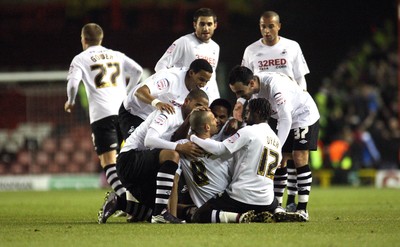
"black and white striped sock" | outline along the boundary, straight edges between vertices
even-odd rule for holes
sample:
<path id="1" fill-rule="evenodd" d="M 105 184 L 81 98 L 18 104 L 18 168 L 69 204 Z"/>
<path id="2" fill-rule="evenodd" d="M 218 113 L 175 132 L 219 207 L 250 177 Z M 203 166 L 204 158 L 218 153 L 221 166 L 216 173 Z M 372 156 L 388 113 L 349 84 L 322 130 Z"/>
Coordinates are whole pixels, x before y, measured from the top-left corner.
<path id="1" fill-rule="evenodd" d="M 174 181 L 175 173 L 178 167 L 178 163 L 177 165 L 174 161 L 168 160 L 161 165 L 161 166 L 157 174 L 156 185 L 156 191 L 155 208 L 153 212 L 153 215 L 159 215 L 167 206 L 173 185 Z"/>
<path id="2" fill-rule="evenodd" d="M 125 198 L 126 189 L 122 184 L 117 174 L 116 169 L 116 164 L 109 164 L 103 168 L 105 172 L 107 181 L 108 183 L 118 196 Z"/>
<path id="3" fill-rule="evenodd" d="M 287 163 L 288 180 L 287 185 L 287 195 L 288 193 L 287 205 L 291 203 L 295 203 L 295 197 L 297 194 L 297 174 L 294 162 L 293 160 L 288 160 Z"/>
<path id="4" fill-rule="evenodd" d="M 297 210 L 305 210 L 307 206 L 309 199 L 310 189 L 311 191 L 312 176 L 311 171 L 309 165 L 307 165 L 297 168 L 297 176 L 298 196 L 298 201 Z"/>
<path id="5" fill-rule="evenodd" d="M 284 191 L 286 187 L 287 183 L 287 176 L 288 176 L 286 167 L 282 167 L 284 168 L 277 168 L 274 177 L 274 192 L 275 196 L 278 201 L 279 205 L 282 205 Z"/>

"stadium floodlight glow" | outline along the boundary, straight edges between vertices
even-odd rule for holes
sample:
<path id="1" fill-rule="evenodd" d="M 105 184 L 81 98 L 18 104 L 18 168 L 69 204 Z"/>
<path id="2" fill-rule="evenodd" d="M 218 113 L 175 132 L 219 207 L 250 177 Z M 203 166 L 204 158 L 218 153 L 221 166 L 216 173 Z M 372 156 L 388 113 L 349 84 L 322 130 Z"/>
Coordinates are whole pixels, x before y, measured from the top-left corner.
<path id="1" fill-rule="evenodd" d="M 19 82 L 25 82 L 32 81 L 30 82 L 39 81 L 55 81 L 66 80 L 68 72 L 69 71 L 34 71 L 32 72 L 6 72 L 0 73 L 0 83 Z"/>

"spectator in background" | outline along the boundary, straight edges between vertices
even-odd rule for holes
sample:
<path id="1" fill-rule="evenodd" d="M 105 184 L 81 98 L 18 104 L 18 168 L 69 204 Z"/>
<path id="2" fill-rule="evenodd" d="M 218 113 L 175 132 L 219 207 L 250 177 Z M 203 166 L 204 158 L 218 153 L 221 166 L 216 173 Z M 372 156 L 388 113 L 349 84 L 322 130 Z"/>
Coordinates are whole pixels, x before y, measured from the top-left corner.
<path id="1" fill-rule="evenodd" d="M 366 83 L 362 83 L 361 88 L 354 89 L 352 100 L 349 105 L 348 114 L 347 118 L 351 126 L 353 126 L 355 137 L 355 142 L 359 145 L 361 153 L 358 153 L 362 156 L 357 160 L 362 161 L 358 168 L 371 168 L 375 167 L 380 159 L 380 153 L 376 146 L 373 138 L 370 133 L 370 129 L 378 114 L 379 106 L 378 92 L 376 87 Z"/>
<path id="2" fill-rule="evenodd" d="M 126 78 L 130 78 L 130 83 L 136 84 L 140 79 L 143 70 L 141 66 L 123 53 L 106 48 L 101 45 L 103 40 L 103 31 L 101 27 L 94 23 L 88 23 L 82 28 L 81 35 L 81 41 L 83 52 L 74 57 L 71 63 L 68 75 L 67 93 L 68 99 L 64 106 L 66 112 L 71 113 L 74 108 L 76 96 L 78 92 L 78 87 L 82 79 L 85 86 L 89 103 L 89 115 L 94 146 L 100 160 L 100 164 L 104 170 L 108 182 L 111 187 L 121 198 L 125 198 L 126 189 L 122 184 L 117 175 L 116 170 L 116 158 L 122 139 L 118 122 L 118 109 L 126 95 Z"/>
<path id="3" fill-rule="evenodd" d="M 214 32 L 217 27 L 217 17 L 213 10 L 208 8 L 200 8 L 193 14 L 193 27 L 195 31 L 192 33 L 185 35 L 174 41 L 157 63 L 154 69 L 157 72 L 163 69 L 174 67 L 188 67 L 193 60 L 201 58 L 207 60 L 211 65 L 214 72 L 216 72 L 217 67 L 219 58 L 220 48 L 218 44 L 214 41 L 212 39 Z M 210 102 L 220 97 L 218 86 L 216 79 L 216 74 L 214 73 L 210 81 L 204 89 L 208 94 Z"/>

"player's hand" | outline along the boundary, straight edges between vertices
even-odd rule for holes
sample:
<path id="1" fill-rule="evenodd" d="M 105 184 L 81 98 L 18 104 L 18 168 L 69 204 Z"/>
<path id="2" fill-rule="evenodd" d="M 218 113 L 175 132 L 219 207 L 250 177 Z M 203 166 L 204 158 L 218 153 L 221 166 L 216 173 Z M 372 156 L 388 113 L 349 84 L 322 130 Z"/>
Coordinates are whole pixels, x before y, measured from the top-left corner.
<path id="1" fill-rule="evenodd" d="M 176 151 L 184 155 L 189 158 L 195 158 L 204 156 L 206 152 L 198 146 L 193 142 L 187 142 L 183 144 L 178 144 L 176 148 Z"/>
<path id="2" fill-rule="evenodd" d="M 156 106 L 157 109 L 161 111 L 165 111 L 170 114 L 174 114 L 175 112 L 174 107 L 171 105 L 167 103 L 162 102 L 158 102 Z"/>
<path id="3" fill-rule="evenodd" d="M 239 121 L 243 121 L 242 117 L 243 111 L 243 104 L 240 102 L 236 102 L 236 104 L 235 105 L 232 113 L 233 117 Z"/>
<path id="4" fill-rule="evenodd" d="M 226 127 L 224 131 L 224 134 L 227 135 L 231 136 L 231 135 L 235 134 L 240 127 L 241 126 L 241 122 L 234 118 L 230 119 L 229 119 Z"/>
<path id="5" fill-rule="evenodd" d="M 73 104 L 69 104 L 67 101 L 64 106 L 64 110 L 68 113 L 71 113 L 74 107 L 74 105 Z"/>

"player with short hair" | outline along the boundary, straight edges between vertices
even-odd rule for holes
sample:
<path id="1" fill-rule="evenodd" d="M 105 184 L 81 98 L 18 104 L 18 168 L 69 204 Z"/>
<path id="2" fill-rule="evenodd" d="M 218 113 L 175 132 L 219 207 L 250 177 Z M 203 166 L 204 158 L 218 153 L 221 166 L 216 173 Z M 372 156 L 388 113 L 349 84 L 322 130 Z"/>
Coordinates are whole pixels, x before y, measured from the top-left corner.
<path id="1" fill-rule="evenodd" d="M 207 60 L 201 59 L 195 59 L 190 64 L 189 68 L 175 68 L 160 70 L 135 87 L 124 100 L 119 110 L 119 120 L 124 139 L 127 139 L 134 129 L 140 125 L 154 109 L 163 110 L 173 114 L 174 106 L 183 104 L 185 98 L 193 88 L 204 88 L 210 79 L 213 73 L 212 67 Z"/>
<path id="2" fill-rule="evenodd" d="M 266 11 L 260 16 L 259 27 L 262 38 L 251 44 L 245 49 L 242 62 L 242 66 L 248 67 L 256 74 L 260 72 L 279 72 L 287 75 L 297 82 L 303 90 L 307 90 L 307 85 L 305 75 L 310 72 L 300 46 L 296 41 L 278 35 L 281 28 L 280 16 L 275 11 Z M 296 170 L 293 160 L 288 160 L 286 165 L 277 169 L 275 176 L 275 193 L 281 203 L 286 184 L 288 191 L 287 210 L 296 211 L 295 197 L 297 193 Z M 271 119 L 270 125 L 274 129 L 277 122 Z"/>
<path id="3" fill-rule="evenodd" d="M 232 91 L 237 97 L 241 97 L 248 100 L 253 97 L 262 98 L 266 98 L 271 104 L 274 114 L 271 116 L 277 120 L 277 134 L 281 142 L 284 143 L 282 150 L 283 154 L 282 164 L 285 164 L 287 159 L 293 159 L 296 168 L 299 194 L 297 210 L 302 216 L 304 221 L 308 221 L 307 205 L 312 181 L 311 171 L 308 163 L 310 150 L 316 150 L 317 146 L 319 126 L 319 112 L 315 103 L 310 94 L 299 87 L 296 82 L 286 75 L 274 72 L 261 72 L 254 75 L 252 71 L 248 68 L 243 66 L 235 66 L 229 74 L 229 85 Z"/>
<path id="4" fill-rule="evenodd" d="M 151 215 L 140 211 L 152 212 L 152 223 L 184 223 L 166 210 L 174 181 L 174 176 L 178 166 L 180 154 L 192 157 L 203 155 L 203 151 L 191 142 L 183 144 L 179 144 L 169 141 L 172 134 L 182 123 L 185 119 L 195 107 L 207 107 L 209 103 L 207 95 L 203 90 L 195 88 L 187 96 L 182 106 L 175 106 L 175 114 L 157 110 L 153 111 L 143 123 L 129 136 L 118 157 L 117 164 L 117 172 L 123 184 L 127 189 L 127 194 L 128 204 L 126 212 L 134 217 L 143 217 L 136 220 L 149 220 L 147 216 Z M 112 195 L 108 201 L 107 212 L 101 213 L 104 215 L 112 215 L 116 210 L 121 209 L 117 195 Z"/>
<path id="5" fill-rule="evenodd" d="M 98 25 L 94 23 L 89 23 L 83 26 L 81 33 L 81 40 L 83 52 L 74 57 L 71 63 L 68 75 L 67 93 L 68 99 L 64 106 L 65 111 L 69 113 L 73 110 L 75 104 L 75 100 L 81 80 L 83 81 L 87 94 L 89 103 L 89 115 L 94 146 L 97 154 L 100 160 L 100 164 L 104 170 L 106 175 L 107 181 L 113 190 L 120 196 L 124 198 L 126 189 L 123 187 L 116 173 L 116 155 L 122 140 L 118 122 L 118 110 L 121 103 L 126 94 L 126 79 L 130 77 L 130 82 L 135 84 L 139 81 L 143 71 L 141 66 L 123 53 L 106 48 L 102 46 L 103 36 L 104 36 L 102 28 Z"/>
<path id="6" fill-rule="evenodd" d="M 271 108 L 269 103 L 265 98 L 251 100 L 248 105 L 248 112 L 246 116 L 247 125 L 243 128 L 239 129 L 237 133 L 222 142 L 209 139 L 204 140 L 194 135 L 191 136 L 191 140 L 208 152 L 218 156 L 233 157 L 232 164 L 232 180 L 223 194 L 216 198 L 211 199 L 197 210 L 193 217 L 193 221 L 201 223 L 216 223 L 223 222 L 227 223 L 252 221 L 254 218 L 254 213 L 248 214 L 253 210 L 257 213 L 264 213 L 265 221 L 271 221 L 272 214 L 277 210 L 278 204 L 273 191 L 273 178 L 275 170 L 281 160 L 281 145 L 279 139 L 266 122 L 271 114 Z"/>
<path id="7" fill-rule="evenodd" d="M 201 8 L 196 10 L 193 16 L 193 24 L 194 32 L 183 36 L 174 41 L 159 60 L 154 68 L 156 72 L 163 69 L 175 67 L 188 67 L 193 60 L 201 58 L 207 60 L 213 68 L 214 72 L 216 71 L 219 59 L 220 47 L 212 38 L 217 27 L 217 17 L 213 10 L 208 8 Z M 204 89 L 207 93 L 211 102 L 215 99 L 220 98 L 220 95 L 216 78 L 216 73 L 214 73 L 210 81 Z"/>
<path id="8" fill-rule="evenodd" d="M 228 159 L 224 159 L 206 154 L 205 156 L 194 158 L 195 159 L 182 156 L 180 160 L 180 167 L 183 173 L 183 176 L 187 186 L 188 192 L 193 203 L 188 205 L 182 205 L 181 213 L 188 223 L 191 221 L 191 213 L 196 207 L 198 208 L 211 198 L 224 191 L 231 179 L 231 177 L 229 173 L 230 163 Z M 205 139 L 212 138 L 212 136 L 218 132 L 217 120 L 213 113 L 209 110 L 200 110 L 198 111 L 193 111 L 190 116 L 190 124 L 191 132 L 200 138 Z M 184 143 L 189 141 L 188 139 L 178 140 L 178 143 Z"/>
<path id="9" fill-rule="evenodd" d="M 262 38 L 246 47 L 243 57 L 241 65 L 246 67 L 253 71 L 254 75 L 260 72 L 279 72 L 287 75 L 297 82 L 299 86 L 305 90 L 307 90 L 305 75 L 310 72 L 299 44 L 295 41 L 279 36 L 279 32 L 281 28 L 280 17 L 275 11 L 266 11 L 261 15 L 259 25 Z"/>

